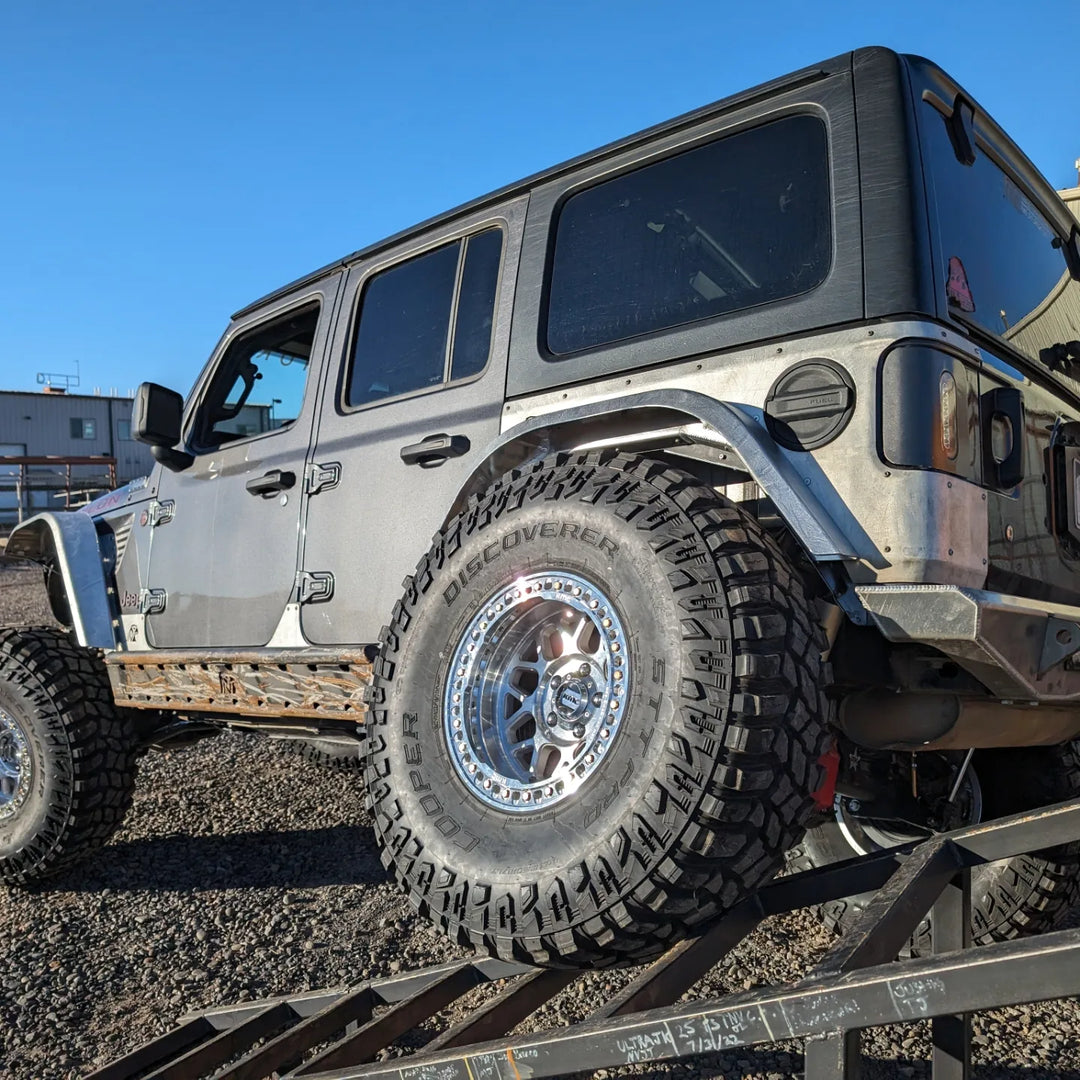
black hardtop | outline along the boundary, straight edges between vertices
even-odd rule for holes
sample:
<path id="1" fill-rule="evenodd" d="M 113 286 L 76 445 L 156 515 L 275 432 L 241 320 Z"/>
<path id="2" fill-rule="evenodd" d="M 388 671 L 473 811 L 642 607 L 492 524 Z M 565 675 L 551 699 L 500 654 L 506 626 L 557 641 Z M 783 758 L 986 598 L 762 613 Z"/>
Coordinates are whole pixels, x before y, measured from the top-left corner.
<path id="1" fill-rule="evenodd" d="M 238 318 L 281 296 L 403 241 L 517 195 L 525 194 L 539 185 L 576 169 L 641 145 L 722 114 L 802 85 L 809 85 L 836 73 L 851 70 L 856 63 L 869 60 L 874 53 L 895 58 L 899 54 L 883 47 L 867 47 L 842 54 L 739 92 L 575 157 L 430 218 L 349 254 L 276 289 L 236 312 L 232 318 Z"/>

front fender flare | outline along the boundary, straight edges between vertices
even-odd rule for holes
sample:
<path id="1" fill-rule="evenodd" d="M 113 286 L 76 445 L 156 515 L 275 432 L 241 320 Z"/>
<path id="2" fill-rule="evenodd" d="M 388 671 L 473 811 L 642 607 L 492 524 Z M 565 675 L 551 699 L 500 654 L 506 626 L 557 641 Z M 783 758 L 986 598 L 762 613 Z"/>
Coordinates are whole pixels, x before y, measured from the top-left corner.
<path id="1" fill-rule="evenodd" d="M 560 450 L 572 450 L 590 440 L 581 440 L 582 427 L 599 418 L 645 412 L 668 423 L 694 420 L 707 426 L 733 451 L 747 472 L 770 498 L 811 557 L 818 561 L 851 560 L 871 556 L 875 548 L 810 453 L 794 454 L 778 446 L 765 429 L 762 410 L 752 406 L 721 401 L 700 393 L 678 389 L 665 389 L 632 394 L 532 417 L 509 429 L 485 449 L 481 464 L 474 471 L 455 504 L 457 510 L 468 496 L 485 488 L 492 478 L 531 458 Z"/>
<path id="2" fill-rule="evenodd" d="M 102 555 L 93 519 L 87 514 L 78 511 L 59 513 L 46 512 L 36 515 L 15 528 L 7 542 L 6 557 L 10 559 L 25 559 L 39 563 L 51 572 L 61 576 L 69 610 L 72 629 L 79 644 L 86 647 L 112 649 L 116 647 L 114 624 L 108 601 Z"/>

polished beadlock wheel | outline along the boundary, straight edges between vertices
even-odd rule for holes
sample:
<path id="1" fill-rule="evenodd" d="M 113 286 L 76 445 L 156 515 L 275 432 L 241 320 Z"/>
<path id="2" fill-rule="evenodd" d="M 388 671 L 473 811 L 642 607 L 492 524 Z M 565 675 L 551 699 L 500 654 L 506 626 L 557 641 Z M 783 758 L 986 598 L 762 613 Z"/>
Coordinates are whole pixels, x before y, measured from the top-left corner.
<path id="1" fill-rule="evenodd" d="M 22 728 L 10 713 L 0 707 L 0 821 L 14 816 L 26 801 L 31 789 L 33 770 L 32 758 L 28 739 Z"/>
<path id="2" fill-rule="evenodd" d="M 491 595 L 470 622 L 455 649 L 456 661 L 448 681 L 444 707 L 445 731 L 457 773 L 481 801 L 510 812 L 531 812 L 572 796 L 596 770 L 617 735 L 628 697 L 631 675 L 626 635 L 612 601 L 594 584 L 574 574 L 532 574 Z"/>

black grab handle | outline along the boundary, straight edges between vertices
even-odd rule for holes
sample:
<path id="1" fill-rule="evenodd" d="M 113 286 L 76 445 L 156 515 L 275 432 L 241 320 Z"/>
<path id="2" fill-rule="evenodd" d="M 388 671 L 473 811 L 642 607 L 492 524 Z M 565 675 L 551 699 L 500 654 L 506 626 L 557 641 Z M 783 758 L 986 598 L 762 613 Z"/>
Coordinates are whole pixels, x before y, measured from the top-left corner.
<path id="1" fill-rule="evenodd" d="M 400 452 L 401 458 L 406 465 L 416 464 L 423 468 L 428 468 L 440 465 L 448 458 L 462 456 L 470 450 L 471 446 L 469 439 L 463 435 L 449 435 L 441 433 L 429 436 L 417 443 L 404 446 Z"/>
<path id="2" fill-rule="evenodd" d="M 259 477 L 254 478 L 246 482 L 246 489 L 249 493 L 267 498 L 277 493 L 288 489 L 294 486 L 296 478 L 292 471 L 274 469 Z"/>

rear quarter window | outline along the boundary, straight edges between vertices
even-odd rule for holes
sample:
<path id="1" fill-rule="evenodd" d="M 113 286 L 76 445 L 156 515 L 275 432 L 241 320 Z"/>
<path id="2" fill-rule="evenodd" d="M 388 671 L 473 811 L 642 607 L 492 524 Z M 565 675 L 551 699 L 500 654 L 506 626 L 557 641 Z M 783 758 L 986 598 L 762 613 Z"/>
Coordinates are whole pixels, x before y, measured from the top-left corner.
<path id="1" fill-rule="evenodd" d="M 640 168 L 569 196 L 558 213 L 547 303 L 546 341 L 549 359 L 795 296 L 815 288 L 828 276 L 832 247 L 827 133 L 823 122 L 812 115 L 794 115 L 725 137 Z"/>

